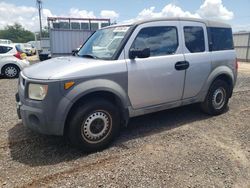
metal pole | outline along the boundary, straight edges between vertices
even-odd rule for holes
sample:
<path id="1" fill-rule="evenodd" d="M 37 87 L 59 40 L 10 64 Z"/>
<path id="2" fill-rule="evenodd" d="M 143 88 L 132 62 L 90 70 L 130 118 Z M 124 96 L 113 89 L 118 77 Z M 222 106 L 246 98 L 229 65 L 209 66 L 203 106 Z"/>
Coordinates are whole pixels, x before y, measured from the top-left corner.
<path id="1" fill-rule="evenodd" d="M 250 55 L 250 33 L 249 31 L 248 38 L 248 43 L 247 48 L 246 61 L 249 62 L 250 60 L 248 57 L 250 56 L 249 53 Z"/>
<path id="2" fill-rule="evenodd" d="M 39 15 L 40 29 L 40 41 L 42 37 L 42 25 L 41 16 L 42 4 L 42 0 L 37 0 L 37 3 Z"/>

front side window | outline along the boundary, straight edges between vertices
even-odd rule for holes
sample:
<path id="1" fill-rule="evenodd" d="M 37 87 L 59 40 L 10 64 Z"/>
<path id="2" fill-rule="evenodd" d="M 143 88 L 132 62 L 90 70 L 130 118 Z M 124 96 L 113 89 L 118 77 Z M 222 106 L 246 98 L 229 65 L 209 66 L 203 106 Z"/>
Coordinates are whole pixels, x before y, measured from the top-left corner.
<path id="1" fill-rule="evenodd" d="M 188 50 L 192 53 L 204 52 L 205 50 L 205 45 L 204 32 L 202 27 L 194 26 L 196 27 L 190 26 L 186 26 L 188 27 L 184 27 L 185 45 Z"/>
<path id="2" fill-rule="evenodd" d="M 234 49 L 232 33 L 232 29 L 230 28 L 220 28 L 212 27 L 208 28 L 210 32 L 209 39 L 210 48 L 209 46 L 210 51 L 217 51 L 226 50 L 230 50 Z"/>
<path id="3" fill-rule="evenodd" d="M 78 53 L 78 56 L 91 58 L 102 59 L 110 60 L 113 59 L 116 53 L 119 49 L 119 47 L 130 27 L 128 26 L 117 26 L 119 27 L 104 28 L 106 29 L 97 30 L 87 41 L 82 47 Z"/>
<path id="4" fill-rule="evenodd" d="M 150 50 L 150 56 L 160 56 L 174 54 L 176 51 L 178 47 L 178 32 L 176 27 L 172 26 L 163 26 L 159 27 L 149 27 L 141 29 L 134 41 L 131 47 L 131 48 L 138 49 L 142 49 L 149 48 Z"/>

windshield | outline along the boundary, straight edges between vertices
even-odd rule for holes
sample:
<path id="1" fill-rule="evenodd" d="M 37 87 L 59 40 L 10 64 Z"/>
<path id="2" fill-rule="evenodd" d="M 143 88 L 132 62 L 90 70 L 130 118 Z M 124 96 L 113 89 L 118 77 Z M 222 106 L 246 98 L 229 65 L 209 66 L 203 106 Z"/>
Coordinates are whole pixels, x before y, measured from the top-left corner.
<path id="1" fill-rule="evenodd" d="M 126 26 L 118 26 L 120 27 L 115 27 L 98 30 L 93 34 L 83 46 L 78 53 L 79 56 L 100 59 L 105 59 L 109 60 L 112 59 L 123 39 L 130 27 Z"/>
<path id="2" fill-rule="evenodd" d="M 28 48 L 32 48 L 32 45 L 27 43 L 23 45 L 25 46 L 23 47 Z"/>

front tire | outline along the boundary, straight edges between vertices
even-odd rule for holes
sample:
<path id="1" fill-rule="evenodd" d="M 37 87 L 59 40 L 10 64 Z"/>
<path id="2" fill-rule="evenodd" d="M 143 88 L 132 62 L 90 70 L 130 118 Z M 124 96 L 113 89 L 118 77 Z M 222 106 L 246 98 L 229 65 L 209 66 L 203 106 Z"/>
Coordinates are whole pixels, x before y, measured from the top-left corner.
<path id="1" fill-rule="evenodd" d="M 20 69 L 15 65 L 9 64 L 11 65 L 5 65 L 3 69 L 3 73 L 6 78 L 17 78 L 19 75 Z"/>
<path id="2" fill-rule="evenodd" d="M 210 88 L 206 97 L 205 101 L 202 104 L 201 102 L 201 107 L 202 111 L 210 115 L 219 115 L 225 112 L 227 108 L 229 99 L 230 88 L 228 84 L 225 81 L 221 80 L 215 80 L 210 87 Z"/>
<path id="3" fill-rule="evenodd" d="M 80 105 L 75 110 L 69 122 L 68 136 L 72 144 L 76 146 L 82 150 L 88 152 L 98 151 L 103 149 L 107 147 L 113 140 L 117 135 L 119 131 L 120 127 L 120 117 L 119 112 L 115 105 L 109 102 L 102 99 L 94 99 Z"/>

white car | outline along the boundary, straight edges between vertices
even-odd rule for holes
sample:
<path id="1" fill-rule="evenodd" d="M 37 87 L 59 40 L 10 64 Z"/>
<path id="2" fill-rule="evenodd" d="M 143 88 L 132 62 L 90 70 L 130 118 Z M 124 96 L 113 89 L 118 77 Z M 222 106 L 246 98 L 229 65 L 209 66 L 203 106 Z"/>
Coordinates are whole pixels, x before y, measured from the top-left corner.
<path id="1" fill-rule="evenodd" d="M 29 56 L 37 54 L 36 53 L 36 49 L 33 45 L 28 43 L 24 43 L 23 45 L 24 51 L 26 54 L 27 55 Z"/>
<path id="2" fill-rule="evenodd" d="M 15 78 L 19 76 L 19 72 L 25 68 L 26 67 L 30 65 L 29 61 L 26 60 L 26 55 L 22 49 L 21 48 L 19 44 L 0 44 L 0 75 L 3 75 L 8 78 Z"/>
<path id="3" fill-rule="evenodd" d="M 0 44 L 11 44 L 14 43 L 10 40 L 6 39 L 0 39 Z"/>

